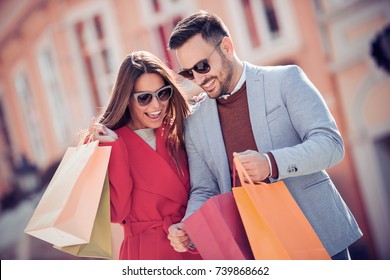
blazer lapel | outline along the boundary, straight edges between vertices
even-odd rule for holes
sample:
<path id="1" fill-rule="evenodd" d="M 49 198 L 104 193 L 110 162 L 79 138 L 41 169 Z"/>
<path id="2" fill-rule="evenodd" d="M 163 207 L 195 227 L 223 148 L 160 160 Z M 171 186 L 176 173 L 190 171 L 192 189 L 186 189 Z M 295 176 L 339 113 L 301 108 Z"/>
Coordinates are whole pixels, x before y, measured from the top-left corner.
<path id="1" fill-rule="evenodd" d="M 266 85 L 264 79 L 264 75 L 259 68 L 252 65 L 246 63 L 246 75 L 247 89 L 248 103 L 250 115 L 250 120 L 256 144 L 259 152 L 265 153 L 272 150 L 272 143 L 267 122 L 266 109 L 265 91 L 267 90 Z"/>
<path id="2" fill-rule="evenodd" d="M 209 155 L 206 155 L 206 160 L 209 164 L 209 168 L 220 178 L 217 178 L 220 183 L 221 192 L 225 191 L 225 185 L 229 184 L 230 180 L 225 182 L 224 178 L 230 178 L 230 173 L 229 169 L 227 156 L 219 120 L 218 110 L 217 107 L 216 100 L 207 97 L 201 105 L 199 110 L 203 110 L 205 112 L 200 113 L 204 133 L 201 135 L 197 135 L 198 139 L 203 138 L 203 148 L 206 145 Z"/>
<path id="3" fill-rule="evenodd" d="M 224 145 L 222 133 L 219 120 L 219 116 L 217 107 L 216 100 L 212 99 L 207 99 L 204 110 L 207 110 L 208 114 L 202 114 L 203 118 L 202 119 L 206 132 L 205 136 L 208 142 L 208 143 L 212 157 L 216 159 L 226 158 L 227 160 L 225 145 Z"/>
<path id="4" fill-rule="evenodd" d="M 230 190 L 231 183 L 229 178 L 230 178 L 229 164 L 227 159 L 225 146 L 223 140 L 216 100 L 208 98 L 207 95 L 198 108 L 187 120 L 187 137 L 191 137 L 194 145 L 199 148 L 199 153 L 211 171 L 216 177 L 221 193 Z"/>

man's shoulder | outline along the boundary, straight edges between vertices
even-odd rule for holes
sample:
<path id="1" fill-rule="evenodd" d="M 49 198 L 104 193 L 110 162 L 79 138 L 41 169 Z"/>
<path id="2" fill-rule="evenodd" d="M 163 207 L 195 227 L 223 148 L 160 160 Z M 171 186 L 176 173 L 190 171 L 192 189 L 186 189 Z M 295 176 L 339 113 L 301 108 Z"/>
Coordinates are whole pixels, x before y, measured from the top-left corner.
<path id="1" fill-rule="evenodd" d="M 255 65 L 248 62 L 243 62 L 247 65 L 246 66 L 247 71 L 251 72 L 255 72 L 260 74 L 275 73 L 281 73 L 299 70 L 300 68 L 299 66 L 292 64 L 286 65 L 266 66 Z"/>
<path id="2" fill-rule="evenodd" d="M 190 102 L 190 109 L 191 115 L 197 111 L 198 111 L 201 106 L 202 103 L 206 100 L 207 96 L 206 92 L 201 92 L 201 93 L 191 98 L 189 104 Z"/>
<path id="3" fill-rule="evenodd" d="M 199 98 L 196 103 L 190 106 L 190 113 L 188 117 L 187 117 L 185 121 L 187 125 L 192 124 L 190 125 L 194 125 L 197 123 L 201 122 L 205 115 L 206 116 L 210 114 L 210 109 L 211 109 L 213 105 L 211 104 L 216 101 L 214 99 L 210 99 L 205 92 L 204 92 L 197 96 L 199 97 Z"/>

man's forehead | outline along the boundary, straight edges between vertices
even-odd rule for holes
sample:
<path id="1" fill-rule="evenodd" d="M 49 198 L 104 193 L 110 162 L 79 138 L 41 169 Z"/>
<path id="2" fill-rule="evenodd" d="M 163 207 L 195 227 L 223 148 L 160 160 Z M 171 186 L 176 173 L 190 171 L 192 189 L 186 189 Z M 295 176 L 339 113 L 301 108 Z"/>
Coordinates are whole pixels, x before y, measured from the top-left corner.
<path id="1" fill-rule="evenodd" d="M 195 64 L 201 60 L 206 58 L 208 55 L 211 47 L 206 41 L 202 39 L 200 35 L 196 35 L 188 40 L 188 41 L 176 50 L 176 56 L 181 67 L 184 68 L 191 68 Z"/>

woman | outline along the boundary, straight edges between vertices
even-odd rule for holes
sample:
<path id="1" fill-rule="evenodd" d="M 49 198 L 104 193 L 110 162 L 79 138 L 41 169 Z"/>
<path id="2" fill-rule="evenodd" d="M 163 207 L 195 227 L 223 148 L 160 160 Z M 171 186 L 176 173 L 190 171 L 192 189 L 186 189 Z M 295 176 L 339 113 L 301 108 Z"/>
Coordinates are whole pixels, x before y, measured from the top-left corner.
<path id="1" fill-rule="evenodd" d="M 169 226 L 180 221 L 184 215 L 188 199 L 189 187 L 189 176 L 187 162 L 184 147 L 183 122 L 188 113 L 187 103 L 176 87 L 171 70 L 167 67 L 155 56 L 149 52 L 139 51 L 127 56 L 121 66 L 107 107 L 100 120 L 100 124 L 91 124 L 90 129 L 94 129 L 94 139 L 100 140 L 100 145 L 108 145 L 112 147 L 108 170 L 110 185 L 111 209 L 111 222 L 122 224 L 124 231 L 124 239 L 121 246 L 119 259 L 200 259 L 198 254 L 176 252 L 171 245 L 167 237 Z"/>

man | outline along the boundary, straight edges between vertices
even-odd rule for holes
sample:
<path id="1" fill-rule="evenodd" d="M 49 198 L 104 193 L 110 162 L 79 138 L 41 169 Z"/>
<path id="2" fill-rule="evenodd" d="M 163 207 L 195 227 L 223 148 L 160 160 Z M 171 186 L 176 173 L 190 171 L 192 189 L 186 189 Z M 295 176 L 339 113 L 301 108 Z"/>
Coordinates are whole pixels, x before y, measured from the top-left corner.
<path id="1" fill-rule="evenodd" d="M 207 93 L 207 97 L 196 105 L 198 109 L 187 120 L 185 135 L 191 175 L 191 193 L 185 218 L 192 214 L 211 196 L 231 191 L 232 183 L 232 166 L 233 156 L 237 156 L 254 182 L 283 180 L 318 235 L 332 259 L 349 259 L 348 247 L 363 235 L 361 230 L 325 170 L 340 162 L 344 155 L 343 141 L 333 118 L 323 99 L 318 91 L 299 67 L 295 66 L 259 67 L 240 60 L 236 54 L 228 29 L 218 16 L 201 11 L 182 20 L 174 29 L 169 40 L 169 48 L 176 51 L 177 58 L 182 68 L 178 73 L 199 85 Z M 180 224 L 170 226 L 168 238 L 177 251 L 187 251 L 191 242 Z"/>

